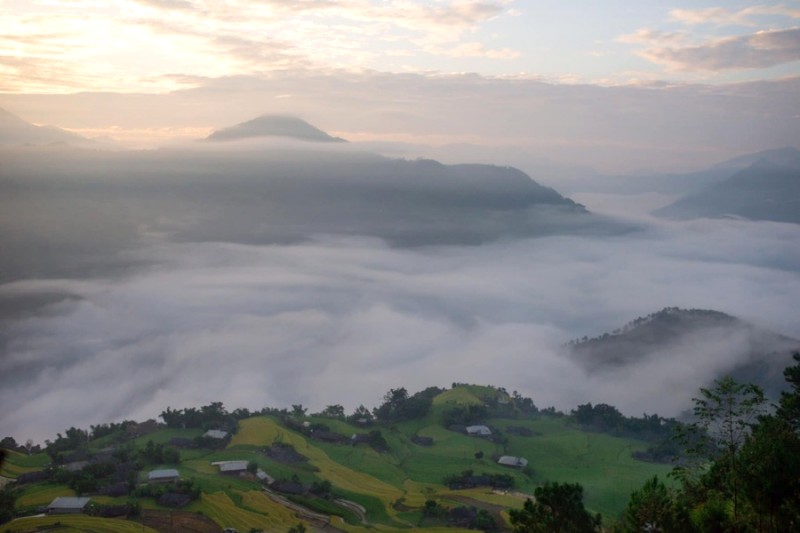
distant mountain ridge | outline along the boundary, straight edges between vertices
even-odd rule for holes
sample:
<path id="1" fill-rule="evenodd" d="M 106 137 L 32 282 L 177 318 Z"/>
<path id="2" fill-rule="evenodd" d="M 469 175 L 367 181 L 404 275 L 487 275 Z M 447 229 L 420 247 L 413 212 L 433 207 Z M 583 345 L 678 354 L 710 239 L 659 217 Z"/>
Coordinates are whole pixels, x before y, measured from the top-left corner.
<path id="1" fill-rule="evenodd" d="M 713 184 L 698 192 L 687 195 L 668 205 L 653 212 L 656 216 L 677 219 L 734 216 L 757 220 L 766 220 L 782 222 L 800 223 L 800 151 L 793 149 L 784 149 L 774 154 L 772 159 L 764 158 L 758 160 L 721 182 Z"/>
<path id="2" fill-rule="evenodd" d="M 760 328 L 738 318 L 718 311 L 701 309 L 682 309 L 675 307 L 668 307 L 644 317 L 637 318 L 613 332 L 590 338 L 586 337 L 571 341 L 566 347 L 569 356 L 591 372 L 614 372 L 629 366 L 645 362 L 651 358 L 668 356 L 671 352 L 696 348 L 700 358 L 703 354 L 703 342 L 711 343 L 737 335 L 743 340 L 736 348 L 739 352 L 729 359 L 740 361 L 723 370 L 739 381 L 757 383 L 772 397 L 776 397 L 785 385 L 782 371 L 790 363 L 792 351 L 800 349 L 800 341 Z"/>
<path id="3" fill-rule="evenodd" d="M 230 141 L 247 139 L 271 137 L 286 138 L 304 141 L 327 143 L 346 143 L 346 140 L 331 136 L 318 128 L 299 118 L 286 115 L 263 115 L 254 119 L 229 127 L 215 131 L 205 139 L 209 141 Z"/>
<path id="4" fill-rule="evenodd" d="M 52 126 L 37 126 L 28 122 L 0 107 L 0 144 L 13 144 L 17 145 L 26 144 L 82 143 L 88 143 L 93 141 L 77 134 Z"/>

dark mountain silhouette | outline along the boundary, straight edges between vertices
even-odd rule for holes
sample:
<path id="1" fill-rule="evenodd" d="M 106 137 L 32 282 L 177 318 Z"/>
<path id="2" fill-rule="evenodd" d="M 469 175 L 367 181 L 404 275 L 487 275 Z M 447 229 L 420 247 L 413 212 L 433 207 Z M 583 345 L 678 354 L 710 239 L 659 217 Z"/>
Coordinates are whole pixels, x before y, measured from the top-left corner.
<path id="1" fill-rule="evenodd" d="M 340 138 L 331 136 L 323 131 L 296 117 L 277 115 L 263 115 L 252 120 L 215 131 L 206 138 L 210 141 L 228 141 L 268 137 L 281 137 L 305 141 L 329 143 L 341 143 L 346 141 Z"/>
<path id="2" fill-rule="evenodd" d="M 773 399 L 785 386 L 782 370 L 790 364 L 792 351 L 800 349 L 800 341 L 761 328 L 737 318 L 718 311 L 694 309 L 686 310 L 672 307 L 634 320 L 616 331 L 593 338 L 585 338 L 572 341 L 566 347 L 570 356 L 592 372 L 613 372 L 630 365 L 645 363 L 651 358 L 666 357 L 679 351 L 695 350 L 698 358 L 702 358 L 711 347 L 723 345 L 727 348 L 730 340 L 735 338 L 734 354 L 729 354 L 728 361 L 739 361 L 723 369 L 720 375 L 729 374 L 739 381 L 759 384 Z"/>
<path id="3" fill-rule="evenodd" d="M 654 211 L 655 215 L 667 218 L 680 219 L 733 216 L 742 217 L 755 220 L 768 220 L 784 222 L 800 223 L 800 153 L 793 149 L 787 149 L 772 159 L 760 159 L 722 182 L 712 185 L 701 191 L 684 197 L 669 205 Z"/>
<path id="4" fill-rule="evenodd" d="M 53 126 L 36 126 L 5 110 L 0 107 L 0 144 L 12 145 L 31 144 L 47 144 L 64 143 L 77 144 L 92 143 L 89 139 Z"/>
<path id="5" fill-rule="evenodd" d="M 260 244 L 299 242 L 322 234 L 378 237 L 396 246 L 409 247 L 437 244 L 477 244 L 503 239 L 560 234 L 617 234 L 631 228 L 587 212 L 585 208 L 513 168 L 484 165 L 445 165 L 429 160 L 396 160 L 372 154 L 318 150 L 288 150 L 262 147 L 256 150 L 167 150 L 137 151 L 41 150 L 43 157 L 31 157 L 32 150 L 4 150 L 0 170 L 0 224 L 5 251 L 0 266 L 0 280 L 47 275 L 81 275 L 90 264 L 94 270 L 114 263 L 118 251 L 136 242 L 142 231 L 160 238 L 182 241 L 212 241 Z"/>

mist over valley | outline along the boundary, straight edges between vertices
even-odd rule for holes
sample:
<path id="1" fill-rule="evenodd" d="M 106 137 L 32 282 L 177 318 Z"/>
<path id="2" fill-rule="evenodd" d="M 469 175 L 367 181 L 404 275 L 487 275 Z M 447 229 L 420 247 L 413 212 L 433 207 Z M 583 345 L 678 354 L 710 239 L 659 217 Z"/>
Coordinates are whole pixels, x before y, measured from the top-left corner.
<path id="1" fill-rule="evenodd" d="M 800 225 L 728 219 L 670 222 L 631 212 L 624 216 L 597 213 L 514 168 L 484 164 L 443 164 L 431 159 L 401 159 L 374 154 L 356 144 L 301 140 L 292 132 L 259 129 L 223 143 L 196 142 L 154 150 L 112 150 L 60 144 L 7 143 L 0 151 L 1 226 L 5 250 L 1 262 L 2 344 L 0 402 L 17 407 L 2 413 L 2 426 L 13 435 L 46 439 L 56 427 L 154 416 L 166 406 L 181 407 L 215 401 L 252 408 L 300 403 L 317 408 L 333 401 L 351 407 L 376 401 L 390 386 L 405 386 L 412 390 L 455 382 L 491 384 L 522 392 L 540 404 L 567 410 L 586 401 L 611 403 L 627 414 L 656 413 L 673 417 L 686 409 L 693 391 L 732 369 L 756 363 L 769 368 L 768 388 L 774 393 L 800 328 L 792 311 L 800 293 Z M 639 339 L 621 365 L 596 356 L 583 362 L 564 353 L 564 344 L 573 337 L 600 335 L 666 306 L 717 310 L 738 317 L 719 327 L 688 328 L 675 339 Z M 752 344 L 752 324 L 775 331 L 781 340 Z M 320 130 L 296 120 L 301 132 Z M 781 356 L 767 358 L 779 345 Z"/>

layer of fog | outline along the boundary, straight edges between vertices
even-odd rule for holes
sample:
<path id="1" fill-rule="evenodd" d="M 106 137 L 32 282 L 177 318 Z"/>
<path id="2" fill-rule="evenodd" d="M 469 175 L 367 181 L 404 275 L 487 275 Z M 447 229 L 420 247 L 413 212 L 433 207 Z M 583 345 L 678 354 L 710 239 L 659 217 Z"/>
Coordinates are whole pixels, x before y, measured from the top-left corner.
<path id="1" fill-rule="evenodd" d="M 632 319 L 667 306 L 717 309 L 795 337 L 800 337 L 796 311 L 800 295 L 800 229 L 797 225 L 720 220 L 678 224 L 652 223 L 643 231 L 622 236 L 553 236 L 466 246 L 392 248 L 379 239 L 320 235 L 312 241 L 293 244 L 172 243 L 158 238 L 126 255 L 126 261 L 142 266 L 116 279 L 46 279 L 19 281 L 0 286 L 1 299 L 38 297 L 46 307 L 5 319 L 0 367 L 0 428 L 19 439 L 45 439 L 69 426 L 155 416 L 168 405 L 177 408 L 221 400 L 229 407 L 282 407 L 299 402 L 315 410 L 334 403 L 375 406 L 390 387 L 405 386 L 411 391 L 458 381 L 497 385 L 531 396 L 538 405 L 568 409 L 587 401 L 612 403 L 630 415 L 649 411 L 672 416 L 686 408 L 698 387 L 736 358 L 740 339 L 733 333 L 700 342 L 615 374 L 589 375 L 561 355 L 560 346 L 571 338 L 610 331 Z"/>

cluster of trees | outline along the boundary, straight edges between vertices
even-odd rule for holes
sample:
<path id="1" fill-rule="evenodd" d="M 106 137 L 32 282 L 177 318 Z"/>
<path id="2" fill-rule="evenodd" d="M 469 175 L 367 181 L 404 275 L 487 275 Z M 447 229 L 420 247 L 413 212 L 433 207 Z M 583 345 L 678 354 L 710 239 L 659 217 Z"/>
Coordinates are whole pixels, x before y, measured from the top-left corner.
<path id="1" fill-rule="evenodd" d="M 620 527 L 621 531 L 638 531 L 646 524 L 653 524 L 663 531 L 759 531 L 776 532 L 800 530 L 800 424 L 800 353 L 794 355 L 795 364 L 786 369 L 784 374 L 791 390 L 782 394 L 777 408 L 771 414 L 763 393 L 756 385 L 741 384 L 728 377 L 717 381 L 713 387 L 701 389 L 701 396 L 694 399 L 694 412 L 697 422 L 686 427 L 681 437 L 686 444 L 690 461 L 675 469 L 674 474 L 681 484 L 677 490 L 669 490 L 657 479 L 652 480 L 633 495 Z"/>
<path id="2" fill-rule="evenodd" d="M 488 511 L 474 507 L 458 506 L 453 508 L 441 505 L 434 500 L 427 500 L 422 511 L 422 518 L 419 524 L 421 526 L 428 526 L 440 524 L 444 524 L 452 526 L 489 532 L 499 531 L 495 518 Z"/>
<path id="3" fill-rule="evenodd" d="M 510 489 L 514 487 L 515 483 L 515 478 L 509 474 L 499 474 L 493 473 L 475 474 L 473 470 L 466 470 L 461 473 L 447 476 L 443 479 L 442 483 L 452 489 L 460 489 L 484 486 L 500 489 Z"/>
<path id="4" fill-rule="evenodd" d="M 172 464 L 176 465 L 180 463 L 180 455 L 177 449 L 166 445 L 162 443 L 155 443 L 151 440 L 148 440 L 144 448 L 138 450 L 137 455 L 143 462 L 156 465 L 163 464 Z"/>
<path id="5" fill-rule="evenodd" d="M 448 428 L 455 426 L 466 426 L 476 424 L 482 422 L 487 419 L 490 415 L 488 408 L 483 404 L 470 404 L 468 405 L 459 405 L 442 412 L 442 425 Z"/>
<path id="6" fill-rule="evenodd" d="M 372 411 L 374 416 L 378 421 L 385 423 L 391 423 L 417 419 L 421 418 L 427 415 L 430 410 L 434 397 L 443 392 L 443 389 L 436 387 L 430 387 L 410 396 L 405 388 L 401 387 L 396 389 L 392 389 L 384 395 L 383 403 Z"/>
<path id="7" fill-rule="evenodd" d="M 672 437 L 681 429 L 681 423 L 672 418 L 665 418 L 655 414 L 649 415 L 645 413 L 640 417 L 625 417 L 616 407 L 603 403 L 594 405 L 587 403 L 578 406 L 570 412 L 570 417 L 577 423 L 587 430 L 607 433 L 617 436 L 625 436 L 654 443 L 646 452 L 637 452 L 634 456 L 638 459 L 659 462 L 671 462 L 682 454 L 684 447 Z"/>
<path id="8" fill-rule="evenodd" d="M 522 509 L 510 509 L 509 516 L 515 533 L 592 533 L 602 531 L 602 520 L 599 514 L 593 515 L 586 510 L 583 503 L 583 489 L 581 485 L 576 483 L 552 483 L 548 482 L 534 490 L 535 500 L 527 499 Z M 657 529 L 642 529 L 641 531 L 660 531 Z"/>
<path id="9" fill-rule="evenodd" d="M 238 410 L 236 415 L 227 412 L 222 402 L 213 402 L 199 408 L 192 407 L 183 409 L 178 409 L 174 410 L 169 407 L 159 415 L 169 428 L 189 428 L 216 429 L 221 427 L 232 428 L 236 427 L 237 416 L 238 415 L 243 417 L 250 416 L 250 412 L 245 409 Z"/>

